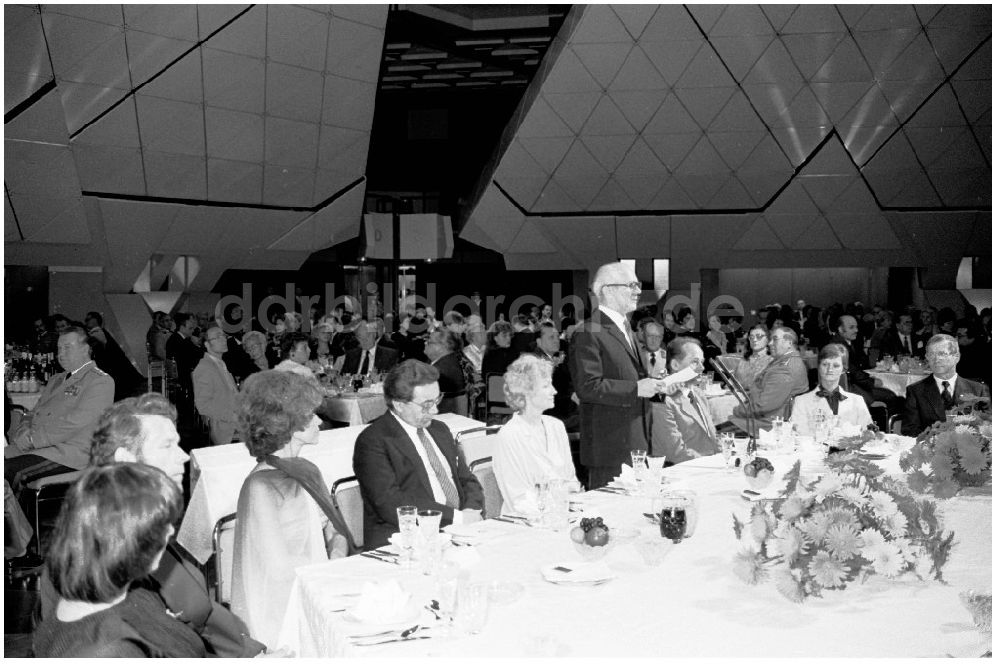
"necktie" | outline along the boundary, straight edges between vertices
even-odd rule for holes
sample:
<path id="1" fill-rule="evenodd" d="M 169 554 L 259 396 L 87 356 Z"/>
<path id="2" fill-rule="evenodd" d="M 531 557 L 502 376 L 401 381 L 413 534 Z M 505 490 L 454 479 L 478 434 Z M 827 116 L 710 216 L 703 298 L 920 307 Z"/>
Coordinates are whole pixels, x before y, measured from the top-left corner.
<path id="1" fill-rule="evenodd" d="M 950 409 L 954 406 L 954 402 L 949 387 L 949 381 L 942 381 L 942 387 L 941 396 L 944 403 L 946 409 Z"/>
<path id="2" fill-rule="evenodd" d="M 360 369 L 359 373 L 362 375 L 367 375 L 369 371 L 369 366 L 370 350 L 366 351 L 363 351 L 363 360 Z"/>
<path id="3" fill-rule="evenodd" d="M 445 496 L 445 504 L 454 509 L 458 509 L 460 505 L 458 493 L 450 475 L 443 466 L 437 454 L 436 446 L 431 441 L 424 428 L 417 428 L 418 436 L 425 450 L 430 465 L 443 489 Z"/>
<path id="4" fill-rule="evenodd" d="M 909 337 L 904 335 L 903 340 L 904 344 L 903 342 L 904 349 L 907 355 L 911 354 L 910 344 L 909 341 Z"/>
<path id="5" fill-rule="evenodd" d="M 688 390 L 688 397 L 695 411 L 698 415 L 703 427 L 705 427 L 706 431 L 710 431 L 714 433 L 714 427 L 709 426 L 709 424 L 697 400 L 693 390 Z"/>
<path id="6" fill-rule="evenodd" d="M 826 399 L 833 415 L 838 415 L 839 402 L 847 399 L 847 397 L 840 392 L 838 388 L 836 388 L 832 391 L 828 391 L 821 387 L 817 391 L 817 397 Z"/>
<path id="7" fill-rule="evenodd" d="M 656 354 L 655 352 L 651 352 L 649 361 L 651 370 L 655 367 L 656 363 Z"/>

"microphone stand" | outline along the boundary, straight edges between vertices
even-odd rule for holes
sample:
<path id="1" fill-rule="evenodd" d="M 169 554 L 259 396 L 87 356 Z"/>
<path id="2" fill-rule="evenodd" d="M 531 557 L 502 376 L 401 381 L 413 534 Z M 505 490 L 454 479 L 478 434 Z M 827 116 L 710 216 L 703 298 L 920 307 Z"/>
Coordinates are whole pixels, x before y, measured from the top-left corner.
<path id="1" fill-rule="evenodd" d="M 755 454 L 757 450 L 758 429 L 756 419 L 757 414 L 749 395 L 732 372 L 721 362 L 716 358 L 712 358 L 708 361 L 733 393 L 748 415 L 749 423 L 749 439 L 747 445 L 747 453 L 751 456 Z"/>

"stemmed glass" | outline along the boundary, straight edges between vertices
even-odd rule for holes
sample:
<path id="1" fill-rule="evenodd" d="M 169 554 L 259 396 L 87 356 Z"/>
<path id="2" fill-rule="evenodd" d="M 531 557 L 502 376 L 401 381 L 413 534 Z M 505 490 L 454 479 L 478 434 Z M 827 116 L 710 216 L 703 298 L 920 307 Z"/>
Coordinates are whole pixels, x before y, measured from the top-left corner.
<path id="1" fill-rule="evenodd" d="M 412 557 L 417 538 L 419 535 L 417 517 L 418 508 L 415 506 L 401 506 L 396 508 L 400 535 L 400 547 L 403 553 L 401 557 L 401 566 L 408 570 L 412 565 Z"/>
<path id="2" fill-rule="evenodd" d="M 735 436 L 733 432 L 724 432 L 719 434 L 719 440 L 721 451 L 727 471 L 731 473 L 735 471 L 735 466 L 731 462 L 735 452 Z"/>
<path id="3" fill-rule="evenodd" d="M 825 443 L 828 439 L 830 434 L 830 423 L 824 411 L 818 408 L 813 415 L 813 423 L 814 439 L 817 444 Z"/>

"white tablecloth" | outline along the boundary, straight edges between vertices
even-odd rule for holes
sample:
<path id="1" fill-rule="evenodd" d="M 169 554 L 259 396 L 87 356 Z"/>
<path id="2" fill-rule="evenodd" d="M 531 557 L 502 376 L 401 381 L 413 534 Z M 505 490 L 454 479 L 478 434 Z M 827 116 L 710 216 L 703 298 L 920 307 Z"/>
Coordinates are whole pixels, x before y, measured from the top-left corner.
<path id="1" fill-rule="evenodd" d="M 728 420 L 732 414 L 734 409 L 738 405 L 738 401 L 732 393 L 727 392 L 723 394 L 707 396 L 707 399 L 711 413 L 711 417 L 714 424 L 718 425 Z"/>
<path id="2" fill-rule="evenodd" d="M 387 408 L 383 394 L 367 394 L 361 393 L 338 397 L 326 396 L 318 412 L 329 419 L 338 422 L 344 422 L 350 425 L 360 425 L 368 423 L 385 413 Z"/>
<path id="3" fill-rule="evenodd" d="M 354 557 L 299 569 L 278 644 L 304 656 L 356 655 L 382 657 L 648 656 L 653 657 L 895 657 L 979 655 L 991 647 L 988 640 L 973 628 L 970 615 L 960 603 L 959 592 L 968 588 L 988 592 L 991 587 L 991 499 L 955 498 L 942 505 L 949 525 L 958 535 L 944 576 L 950 585 L 920 582 L 914 578 L 892 581 L 876 578 L 796 605 L 781 596 L 771 583 L 748 587 L 734 575 L 732 560 L 738 546 L 732 531 L 732 513 L 746 519 L 750 505 L 739 496 L 746 483 L 741 473 L 726 473 L 718 456 L 696 459 L 668 470 L 700 495 L 700 517 L 694 536 L 673 547 L 662 566 L 647 569 L 631 545 L 618 546 L 605 559 L 618 578 L 597 587 L 558 587 L 543 580 L 539 570 L 544 565 L 578 560 L 566 534 L 510 524 L 509 533 L 476 548 L 483 559 L 471 571 L 473 581 L 508 580 L 524 584 L 525 594 L 512 604 L 491 607 L 488 623 L 480 635 L 444 637 L 362 648 L 346 645 L 344 614 L 330 612 L 346 604 L 333 593 L 356 591 L 368 579 L 396 577 L 424 605 L 434 596 L 430 577 L 368 558 Z M 587 514 L 603 516 L 608 525 L 639 528 L 646 535 L 657 530 L 641 516 L 650 507 L 647 499 L 592 492 L 584 496 Z M 426 610 L 419 621 L 431 625 L 436 621 Z"/>
<path id="4" fill-rule="evenodd" d="M 233 444 L 196 449 L 191 452 L 192 477 L 197 477 L 194 489 L 176 540 L 201 563 L 206 562 L 212 553 L 211 535 L 215 524 L 220 518 L 235 512 L 239 493 L 244 480 L 257 463 L 242 442 Z M 327 485 L 331 487 L 334 481 L 354 474 L 352 462 L 354 445 L 358 435 L 368 426 L 365 424 L 320 432 L 320 439 L 318 445 L 302 447 L 301 455 L 318 466 Z M 453 433 L 482 426 L 482 422 L 450 413 L 434 416 L 445 423 Z"/>
<path id="5" fill-rule="evenodd" d="M 27 393 L 8 393 L 9 396 L 13 405 L 20 406 L 30 411 L 36 405 L 40 398 L 42 392 Z"/>
<path id="6" fill-rule="evenodd" d="M 931 374 L 925 373 L 917 373 L 915 374 L 870 370 L 865 371 L 874 378 L 877 386 L 882 387 L 891 391 L 898 396 L 905 397 L 907 387 L 924 379 Z"/>

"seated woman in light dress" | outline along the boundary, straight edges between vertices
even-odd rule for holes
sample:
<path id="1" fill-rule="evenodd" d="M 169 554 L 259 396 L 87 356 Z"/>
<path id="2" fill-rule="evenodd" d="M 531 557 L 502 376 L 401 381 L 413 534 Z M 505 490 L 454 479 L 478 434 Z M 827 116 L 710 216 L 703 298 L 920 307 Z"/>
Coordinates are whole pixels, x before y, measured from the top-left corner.
<path id="1" fill-rule="evenodd" d="M 253 637 L 265 643 L 275 643 L 284 617 L 296 567 L 344 556 L 353 546 L 346 524 L 333 506 L 329 487 L 315 464 L 299 456 L 304 447 L 318 443 L 320 419 L 314 413 L 323 398 L 316 380 L 288 372 L 269 370 L 249 376 L 240 392 L 238 412 L 239 425 L 248 450 L 259 462 L 245 480 L 239 494 L 234 541 L 232 610 L 245 621 Z"/>
<path id="2" fill-rule="evenodd" d="M 744 359 L 739 362 L 734 373 L 737 379 L 744 388 L 752 385 L 755 379 L 773 359 L 768 352 L 768 331 L 763 325 L 756 325 L 747 333 L 749 348 Z"/>
<path id="3" fill-rule="evenodd" d="M 837 344 L 828 344 L 822 348 L 818 356 L 818 384 L 816 388 L 795 398 L 789 421 L 794 424 L 797 432 L 806 435 L 812 435 L 815 429 L 814 418 L 818 411 L 823 413 L 828 421 L 836 417 L 835 423 L 841 428 L 863 429 L 873 422 L 862 396 L 842 390 L 841 379 L 845 364 L 844 349 Z"/>
<path id="4" fill-rule="evenodd" d="M 503 498 L 504 512 L 513 514 L 530 513 L 536 510 L 533 493 L 535 484 L 554 480 L 577 481 L 565 427 L 559 419 L 541 413 L 553 407 L 556 391 L 551 382 L 552 364 L 539 356 L 525 354 L 512 363 L 504 375 L 504 390 L 508 405 L 516 412 L 497 433 L 493 458 L 494 471 Z"/>

